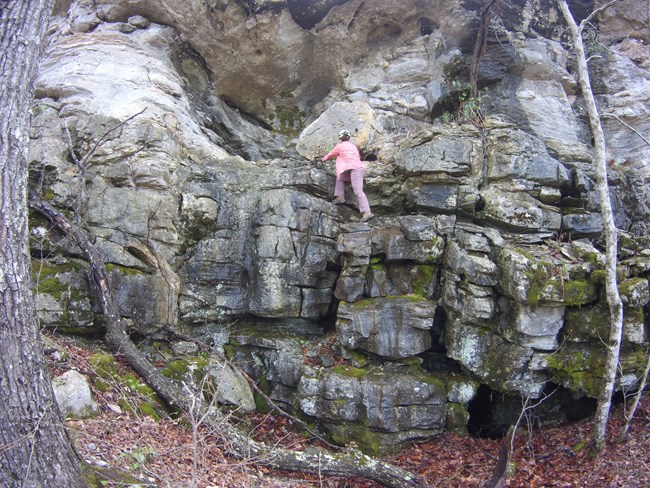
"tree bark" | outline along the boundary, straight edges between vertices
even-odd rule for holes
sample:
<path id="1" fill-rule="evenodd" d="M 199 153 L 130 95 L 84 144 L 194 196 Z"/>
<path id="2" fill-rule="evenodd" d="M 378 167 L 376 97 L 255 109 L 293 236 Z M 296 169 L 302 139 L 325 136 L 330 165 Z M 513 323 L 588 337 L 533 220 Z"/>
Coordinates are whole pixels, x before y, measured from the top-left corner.
<path id="1" fill-rule="evenodd" d="M 606 148 L 605 139 L 598 110 L 591 86 L 586 56 L 582 38 L 582 31 L 586 22 L 590 20 L 597 11 L 595 11 L 578 26 L 569 10 L 566 0 L 557 0 L 558 5 L 568 25 L 571 36 L 578 68 L 578 77 L 594 140 L 597 190 L 600 200 L 601 217 L 606 247 L 605 288 L 610 315 L 610 334 L 607 344 L 607 353 L 602 385 L 597 399 L 598 403 L 592 432 L 593 450 L 598 453 L 604 447 L 612 395 L 614 390 L 623 330 L 623 308 L 618 289 L 616 272 L 617 262 L 617 231 L 611 204 L 607 177 Z"/>
<path id="2" fill-rule="evenodd" d="M 28 115 L 33 96 L 33 86 L 53 0 L 9 0 L 0 6 L 0 243 L 0 373 L 0 487 L 82 487 L 88 485 L 83 476 L 81 461 L 74 450 L 63 425 L 43 356 L 39 327 L 31 289 L 31 264 L 28 248 L 27 200 L 27 158 L 29 122 Z"/>
<path id="3" fill-rule="evenodd" d="M 30 192 L 30 206 L 45 216 L 66 235 L 73 237 L 76 243 L 87 256 L 90 266 L 90 284 L 97 289 L 106 322 L 106 340 L 115 351 L 124 355 L 133 369 L 137 371 L 159 396 L 169 404 L 186 412 L 192 411 L 196 417 L 205 418 L 204 425 L 215 432 L 219 432 L 229 447 L 231 455 L 244 459 L 252 459 L 255 463 L 276 469 L 336 476 L 350 476 L 372 480 L 386 487 L 404 488 L 425 486 L 412 474 L 398 467 L 367 456 L 358 451 L 347 451 L 339 453 L 331 453 L 322 449 L 309 449 L 303 452 L 268 446 L 254 440 L 228 422 L 220 411 L 202 402 L 198 412 L 188 397 L 176 384 L 166 377 L 148 361 L 127 335 L 111 290 L 104 263 L 99 253 L 79 227 L 69 222 L 62 214 L 39 198 L 34 192 Z"/>

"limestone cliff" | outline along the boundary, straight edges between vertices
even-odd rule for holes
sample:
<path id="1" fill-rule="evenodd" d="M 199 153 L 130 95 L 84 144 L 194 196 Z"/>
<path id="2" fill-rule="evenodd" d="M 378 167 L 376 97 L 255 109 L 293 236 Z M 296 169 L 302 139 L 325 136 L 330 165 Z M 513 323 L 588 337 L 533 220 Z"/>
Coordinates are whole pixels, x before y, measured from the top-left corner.
<path id="1" fill-rule="evenodd" d="M 57 4 L 36 89 L 30 150 L 32 185 L 60 210 L 74 211 L 110 266 L 113 289 L 133 331 L 156 338 L 172 328 L 210 341 L 247 369 L 276 401 L 301 414 L 317 418 L 337 442 L 357 441 L 370 453 L 398 447 L 407 441 L 467 427 L 486 392 L 497 391 L 519 404 L 521 395 L 537 398 L 551 390 L 566 412 L 575 406 L 575 398 L 594 398 L 604 351 L 600 338 L 605 334 L 599 206 L 593 180 L 591 140 L 562 19 L 551 0 L 497 2 L 479 72 L 480 96 L 469 96 L 468 75 L 482 4 L 472 0 L 257 0 L 67 0 Z M 648 19 L 633 0 L 627 0 L 601 15 L 587 43 L 609 150 L 611 195 L 619 229 L 620 285 L 626 311 L 620 390 L 635 387 L 648 340 L 650 173 L 650 60 Z M 101 320 L 83 279 L 84 262 L 81 253 L 34 215 L 31 241 L 40 317 L 45 326 L 82 333 L 101 332 Z M 345 207 L 331 205 L 333 167 L 318 162 L 342 128 L 350 130 L 368 163 L 366 188 L 376 219 L 360 224 L 352 193 Z M 573 1 L 570 6 L 579 19 L 595 8 L 590 1 Z"/>

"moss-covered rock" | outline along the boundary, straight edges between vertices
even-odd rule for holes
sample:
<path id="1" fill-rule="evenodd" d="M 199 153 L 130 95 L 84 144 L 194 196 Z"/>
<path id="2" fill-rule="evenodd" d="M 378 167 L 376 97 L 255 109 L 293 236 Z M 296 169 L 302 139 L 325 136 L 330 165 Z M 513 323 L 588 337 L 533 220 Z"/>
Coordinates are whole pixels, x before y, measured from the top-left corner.
<path id="1" fill-rule="evenodd" d="M 565 325 L 564 336 L 567 341 L 578 342 L 600 341 L 605 338 L 609 337 L 610 329 L 610 315 L 607 306 L 602 304 L 592 307 L 587 307 L 571 309 L 567 310 Z M 640 344 L 644 342 L 647 335 L 644 326 L 645 315 L 643 307 L 632 307 L 624 306 L 624 320 L 623 339 L 628 342 Z"/>
<path id="2" fill-rule="evenodd" d="M 407 442 L 436 435 L 442 432 L 446 423 L 446 387 L 443 379 L 423 371 L 418 365 L 392 364 L 381 367 L 354 368 L 340 365 L 330 369 L 316 369 L 308 368 L 299 385 L 298 406 L 303 413 L 321 421 L 336 443 L 344 445 L 354 442 L 364 453 L 382 455 L 397 451 Z"/>
<path id="3" fill-rule="evenodd" d="M 606 353 L 604 345 L 600 344 L 589 346 L 568 343 L 545 359 L 545 366 L 551 375 L 551 380 L 563 386 L 576 394 L 583 394 L 591 398 L 597 398 L 603 381 Z M 624 390 L 636 386 L 644 368 L 647 360 L 646 352 L 642 345 L 622 346 L 619 361 L 619 370 L 616 386 L 616 390 Z"/>
<path id="4" fill-rule="evenodd" d="M 598 298 L 598 288 L 582 266 L 565 262 L 554 262 L 545 257 L 538 257 L 526 250 L 510 247 L 502 250 L 499 259 L 499 264 L 501 268 L 501 286 L 507 296 L 519 302 L 533 306 L 546 303 L 557 303 L 572 306 L 579 306 L 595 302 Z"/>
<path id="5" fill-rule="evenodd" d="M 161 370 L 161 373 L 165 376 L 178 382 L 185 381 L 185 382 L 190 381 L 196 384 L 200 383 L 205 376 L 209 362 L 207 356 L 189 356 L 183 358 L 170 361 L 167 362 Z"/>
<path id="6" fill-rule="evenodd" d="M 465 406 L 458 403 L 447 403 L 446 422 L 446 431 L 456 434 L 463 435 L 468 433 L 468 427 L 467 427 L 470 415 Z"/>
<path id="7" fill-rule="evenodd" d="M 117 395 L 116 402 L 123 410 L 132 412 L 138 415 L 148 416 L 156 420 L 164 416 L 169 415 L 170 411 L 164 401 L 160 399 L 151 387 L 138 376 L 131 372 L 121 373 L 113 355 L 103 352 L 96 352 L 88 358 L 89 367 L 98 375 L 93 379 L 94 386 L 104 392 L 111 392 Z"/>
<path id="8" fill-rule="evenodd" d="M 60 264 L 53 264 L 40 260 L 32 260 L 32 278 L 35 288 L 36 303 L 40 321 L 44 327 L 63 333 L 79 335 L 95 335 L 102 331 L 100 317 L 93 308 L 87 286 L 82 273 L 83 263 L 73 260 Z"/>
<path id="9" fill-rule="evenodd" d="M 632 277 L 619 282 L 618 285 L 619 292 L 622 302 L 631 307 L 638 307 L 646 305 L 650 300 L 650 289 L 647 278 L 641 277 Z"/>

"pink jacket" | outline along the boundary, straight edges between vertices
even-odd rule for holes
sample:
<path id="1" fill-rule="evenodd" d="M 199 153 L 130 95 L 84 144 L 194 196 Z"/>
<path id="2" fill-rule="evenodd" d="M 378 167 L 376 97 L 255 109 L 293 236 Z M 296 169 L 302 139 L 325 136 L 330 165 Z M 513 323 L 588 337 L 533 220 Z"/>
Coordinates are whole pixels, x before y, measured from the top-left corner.
<path id="1" fill-rule="evenodd" d="M 337 144 L 327 155 L 322 158 L 322 161 L 327 161 L 336 157 L 336 172 L 337 176 L 346 171 L 353 169 L 357 169 L 365 167 L 365 166 L 361 160 L 359 151 L 355 145 L 348 141 L 344 141 Z"/>

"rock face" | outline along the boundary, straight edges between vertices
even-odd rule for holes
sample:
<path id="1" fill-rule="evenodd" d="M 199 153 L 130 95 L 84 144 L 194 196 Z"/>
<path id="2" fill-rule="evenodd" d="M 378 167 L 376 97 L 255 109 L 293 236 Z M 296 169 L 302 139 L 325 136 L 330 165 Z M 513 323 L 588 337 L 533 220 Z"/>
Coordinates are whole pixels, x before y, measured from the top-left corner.
<path id="1" fill-rule="evenodd" d="M 557 384 L 573 396 L 595 397 L 605 352 L 600 338 L 607 334 L 599 198 L 595 192 L 591 141 L 571 57 L 554 2 L 535 0 L 520 6 L 498 4 L 479 72 L 480 97 L 471 98 L 467 82 L 481 2 L 425 0 L 235 1 L 75 0 L 58 4 L 37 86 L 29 151 L 32 184 L 50 203 L 69 213 L 92 237 L 108 267 L 117 302 L 134 331 L 160 339 L 170 327 L 211 341 L 253 377 L 272 400 L 297 413 L 315 418 L 337 443 L 355 442 L 370 453 L 395 450 L 407 442 L 449 430 L 466 431 L 480 389 L 536 397 Z M 594 86 L 607 135 L 610 193 L 619 229 L 620 289 L 626 306 L 620 390 L 636 387 L 648 338 L 650 200 L 648 130 L 650 67 L 647 22 L 636 25 L 635 2 L 628 0 L 597 18 L 608 48 L 590 42 Z M 37 215 L 33 215 L 31 239 L 38 310 L 45 326 L 80 333 L 102 332 L 97 303 L 84 278 L 85 256 Z M 332 164 L 319 162 L 342 128 L 350 130 L 368 165 L 365 186 L 376 219 L 360 224 L 351 188 L 342 207 L 328 202 L 335 182 Z M 252 407 L 251 395 L 232 386 L 220 401 Z M 592 6 L 571 1 L 575 16 L 584 17 Z M 218 380 L 242 384 L 235 372 Z"/>

